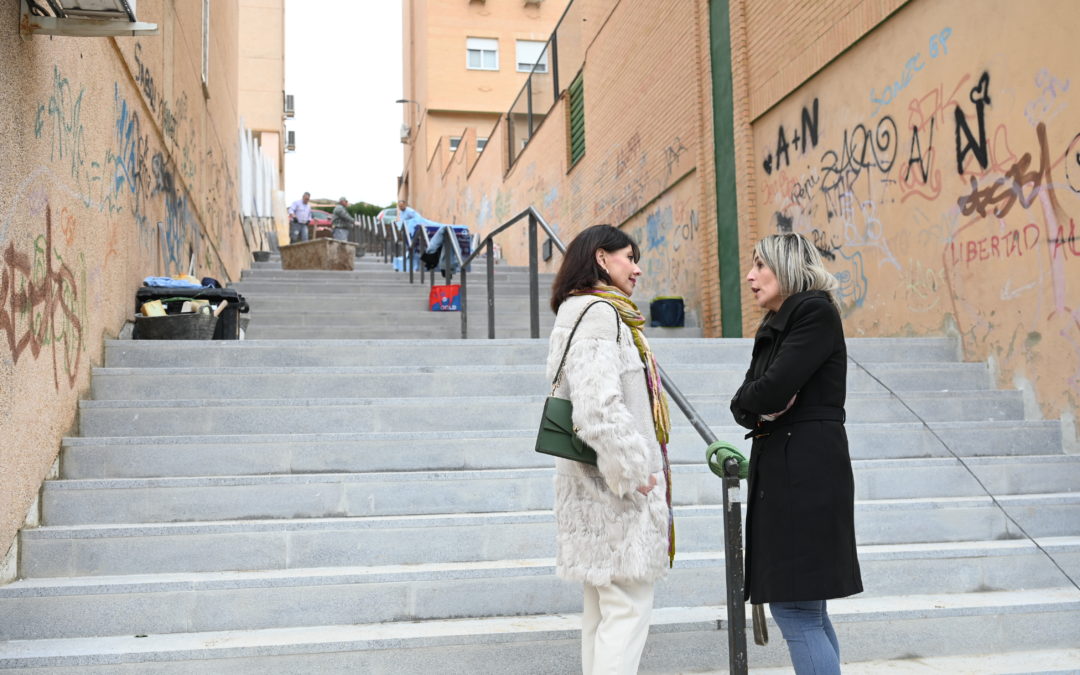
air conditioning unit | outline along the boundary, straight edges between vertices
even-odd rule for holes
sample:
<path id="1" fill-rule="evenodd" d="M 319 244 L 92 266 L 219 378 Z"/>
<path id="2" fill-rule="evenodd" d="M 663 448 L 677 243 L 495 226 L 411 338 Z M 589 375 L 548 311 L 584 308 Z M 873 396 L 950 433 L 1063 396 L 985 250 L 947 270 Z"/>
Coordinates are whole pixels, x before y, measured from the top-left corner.
<path id="1" fill-rule="evenodd" d="M 286 152 L 291 152 L 295 151 L 295 131 L 287 131 L 287 139 L 285 149 Z"/>
<path id="2" fill-rule="evenodd" d="M 531 5 L 540 5 L 542 2 L 542 0 L 524 0 L 524 3 L 526 6 Z"/>
<path id="3" fill-rule="evenodd" d="M 283 97 L 285 98 L 284 107 L 284 118 L 294 118 L 295 113 L 294 100 L 294 95 L 289 95 L 287 94 Z"/>
<path id="4" fill-rule="evenodd" d="M 134 36 L 160 34 L 156 24 L 141 22 L 136 19 L 136 0 L 49 0 L 43 3 L 32 0 L 20 0 L 20 33 L 25 36 L 35 34 L 80 37 Z"/>
<path id="5" fill-rule="evenodd" d="M 400 129 L 400 141 L 403 143 L 408 143 L 411 133 L 411 127 L 409 124 L 403 123 Z"/>

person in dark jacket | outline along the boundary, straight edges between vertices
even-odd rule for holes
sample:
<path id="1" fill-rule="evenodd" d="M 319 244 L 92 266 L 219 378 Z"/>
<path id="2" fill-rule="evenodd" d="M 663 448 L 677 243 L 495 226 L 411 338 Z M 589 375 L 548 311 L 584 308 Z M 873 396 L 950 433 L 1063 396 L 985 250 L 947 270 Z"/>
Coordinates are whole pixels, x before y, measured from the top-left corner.
<path id="1" fill-rule="evenodd" d="M 737 423 L 751 430 L 747 437 L 753 438 L 748 481 L 745 597 L 753 604 L 769 603 L 772 616 L 782 632 L 797 675 L 840 673 L 839 645 L 827 612 L 826 600 L 862 592 L 854 529 L 854 483 L 845 429 L 846 347 L 835 289 L 838 281 L 825 269 L 816 247 L 799 233 L 770 235 L 756 246 L 751 269 L 746 278 L 756 301 L 766 312 L 755 338 L 750 367 L 730 406 Z"/>

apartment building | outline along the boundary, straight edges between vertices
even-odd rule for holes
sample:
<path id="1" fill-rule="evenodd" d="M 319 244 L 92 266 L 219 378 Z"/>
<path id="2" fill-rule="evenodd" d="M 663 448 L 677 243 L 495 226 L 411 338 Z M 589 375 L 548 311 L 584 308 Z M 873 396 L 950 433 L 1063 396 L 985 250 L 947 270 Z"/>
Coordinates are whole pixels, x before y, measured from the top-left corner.
<path id="1" fill-rule="evenodd" d="M 481 152 L 507 103 L 519 91 L 534 68 L 544 73 L 550 66 L 546 42 L 567 4 L 567 0 L 407 0 L 403 2 L 404 77 L 401 136 L 405 160 L 401 176 L 401 195 L 422 205 L 424 197 L 419 191 L 409 192 L 410 177 L 436 164 L 441 170 L 462 141 L 466 129 L 472 130 L 470 152 Z"/>

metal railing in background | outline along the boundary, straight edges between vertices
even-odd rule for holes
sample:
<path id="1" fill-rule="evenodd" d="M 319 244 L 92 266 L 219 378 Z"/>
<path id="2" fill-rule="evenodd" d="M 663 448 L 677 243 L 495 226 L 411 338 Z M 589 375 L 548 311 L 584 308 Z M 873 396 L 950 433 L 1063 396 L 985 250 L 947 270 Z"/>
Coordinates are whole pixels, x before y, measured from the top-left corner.
<path id="1" fill-rule="evenodd" d="M 415 282 L 415 273 L 419 270 L 421 283 L 425 282 L 426 271 L 423 265 L 417 265 L 416 257 L 430 246 L 430 238 L 425 227 L 415 228 L 411 235 L 405 224 L 398 222 L 379 222 L 369 216 L 361 216 L 356 223 L 356 242 L 362 251 L 382 257 L 384 263 L 389 263 L 398 257 L 403 257 L 403 267 L 400 271 L 408 273 L 410 284 Z M 434 283 L 434 273 L 431 273 L 431 283 Z"/>
<path id="2" fill-rule="evenodd" d="M 567 6 L 517 97 L 501 121 L 507 124 L 507 146 L 509 165 L 513 165 L 553 106 L 557 103 L 563 88 L 569 85 L 584 64 L 586 46 L 604 17 L 608 15 L 617 2 L 613 0 L 572 0 Z"/>

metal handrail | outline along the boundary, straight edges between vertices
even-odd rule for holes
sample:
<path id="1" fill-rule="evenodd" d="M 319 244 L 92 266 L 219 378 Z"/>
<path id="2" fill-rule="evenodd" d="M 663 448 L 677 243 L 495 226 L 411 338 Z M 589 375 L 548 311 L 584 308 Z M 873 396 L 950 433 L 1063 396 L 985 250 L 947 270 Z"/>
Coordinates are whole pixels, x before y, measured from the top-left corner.
<path id="1" fill-rule="evenodd" d="M 487 263 L 488 339 L 494 339 L 494 237 L 524 219 L 528 218 L 530 301 L 530 326 L 532 339 L 539 338 L 539 302 L 537 228 L 543 229 L 560 253 L 565 254 L 566 247 L 551 227 L 534 207 L 530 206 L 486 235 L 467 257 L 463 256 L 451 225 L 443 225 L 443 255 L 450 263 L 444 273 L 448 284 L 453 280 L 453 263 L 450 256 L 456 259 L 461 271 L 460 295 L 461 337 L 467 339 L 467 273 L 469 264 L 486 248 Z M 743 594 L 741 499 L 738 461 L 730 457 L 724 462 L 723 495 L 727 600 L 729 671 L 733 674 L 745 675 L 748 669 L 746 648 L 745 609 Z M 662 367 L 658 367 L 664 389 L 708 446 L 719 440 Z M 420 227 L 427 245 L 425 250 L 431 246 L 425 227 Z M 409 253 L 410 267 L 412 257 L 410 249 Z"/>

